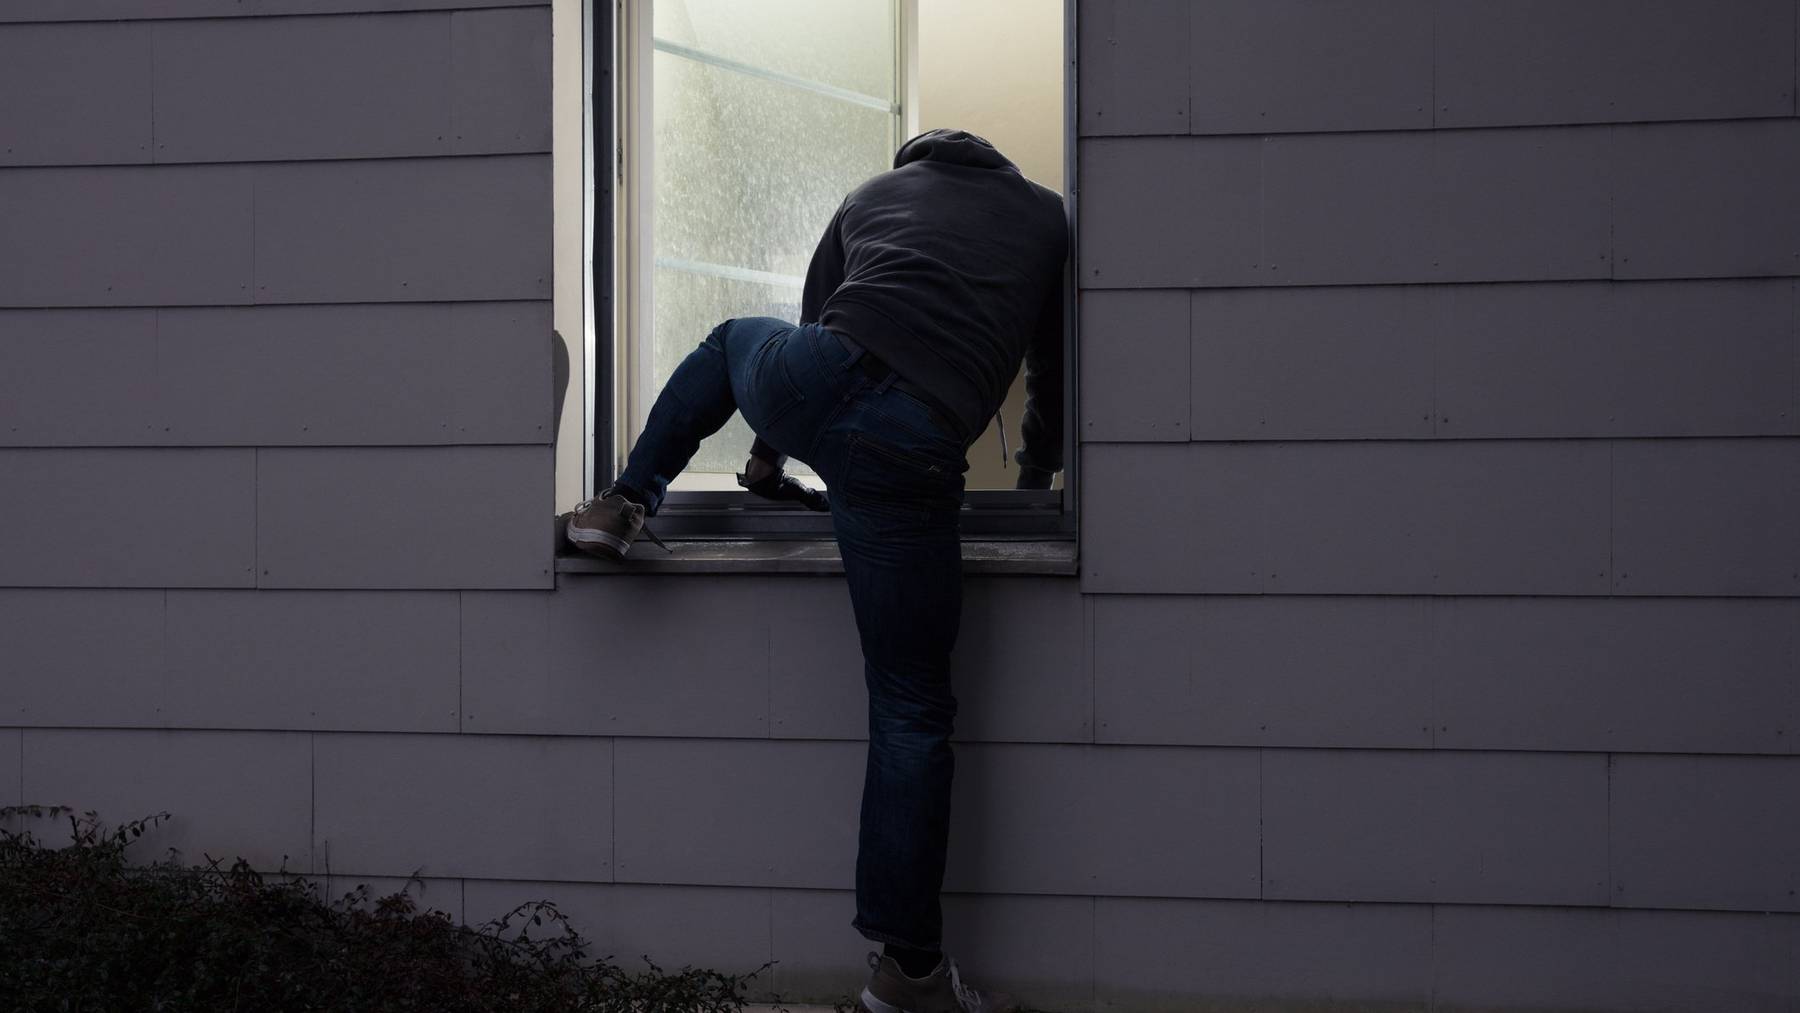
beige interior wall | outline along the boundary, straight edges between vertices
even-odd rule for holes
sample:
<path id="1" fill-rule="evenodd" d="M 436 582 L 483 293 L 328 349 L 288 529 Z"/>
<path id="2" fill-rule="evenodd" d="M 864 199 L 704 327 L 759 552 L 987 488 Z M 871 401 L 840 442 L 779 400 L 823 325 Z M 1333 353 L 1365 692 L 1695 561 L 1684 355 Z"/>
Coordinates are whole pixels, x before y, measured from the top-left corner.
<path id="1" fill-rule="evenodd" d="M 570 349 L 570 380 L 556 442 L 556 510 L 570 510 L 583 495 L 587 382 L 586 337 L 583 282 L 585 273 L 583 188 L 584 184 L 583 141 L 584 89 L 582 59 L 582 0 L 552 0 L 553 238 L 553 325 Z M 607 0 L 596 0 L 604 12 Z"/>
<path id="2" fill-rule="evenodd" d="M 960 128 L 989 139 L 1033 180 L 1061 192 L 1064 184 L 1063 39 L 1063 0 L 917 0 L 918 129 Z M 969 452 L 968 488 L 1011 488 L 1017 472 L 1010 460 L 1003 465 L 998 429 L 993 424 Z M 1023 381 L 1016 379 L 1003 410 L 1008 449 L 1017 449 L 1023 400 Z"/>

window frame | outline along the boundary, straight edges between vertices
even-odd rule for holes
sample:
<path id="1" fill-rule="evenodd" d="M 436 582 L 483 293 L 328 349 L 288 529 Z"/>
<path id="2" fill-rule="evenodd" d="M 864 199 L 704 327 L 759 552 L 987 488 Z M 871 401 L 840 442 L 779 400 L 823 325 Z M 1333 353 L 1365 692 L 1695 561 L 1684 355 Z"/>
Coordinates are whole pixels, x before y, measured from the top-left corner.
<path id="1" fill-rule="evenodd" d="M 582 65 L 585 85 L 584 146 L 584 256 L 590 268 L 584 278 L 588 374 L 582 488 L 587 496 L 618 469 L 624 447 L 620 434 L 630 429 L 616 383 L 624 371 L 618 338 L 621 294 L 641 291 L 642 259 L 629 254 L 640 245 L 635 230 L 636 207 L 619 207 L 627 157 L 637 158 L 647 172 L 650 152 L 640 135 L 650 129 L 649 60 L 633 65 L 622 57 L 623 47 L 642 43 L 625 35 L 632 30 L 647 36 L 651 0 L 584 0 Z M 1077 532 L 1079 507 L 1079 335 L 1076 206 L 1077 197 L 1076 0 L 1063 0 L 1063 125 L 1064 199 L 1069 221 L 1069 255 L 1064 267 L 1064 415 L 1062 488 L 1050 490 L 975 489 L 966 491 L 961 527 L 964 539 L 1072 540 Z M 666 495 L 655 522 L 660 536 L 687 539 L 812 539 L 832 537 L 830 516 L 787 503 L 773 503 L 742 490 L 671 490 Z M 904 133 L 916 133 L 916 15 L 912 0 L 899 0 L 901 15 L 895 43 L 902 50 Z M 619 213 L 627 215 L 624 230 L 617 228 Z M 619 73 L 622 61 L 631 73 Z"/>

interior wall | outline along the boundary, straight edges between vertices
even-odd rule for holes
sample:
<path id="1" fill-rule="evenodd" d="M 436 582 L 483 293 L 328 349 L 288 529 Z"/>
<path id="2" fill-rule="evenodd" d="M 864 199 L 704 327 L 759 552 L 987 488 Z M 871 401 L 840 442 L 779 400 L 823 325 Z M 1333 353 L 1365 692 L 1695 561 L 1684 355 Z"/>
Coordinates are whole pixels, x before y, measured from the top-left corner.
<path id="1" fill-rule="evenodd" d="M 552 0 L 552 183 L 554 207 L 553 241 L 553 326 L 568 348 L 570 376 L 555 444 L 555 498 L 557 511 L 570 510 L 584 495 L 585 413 L 588 375 L 583 283 L 585 274 L 583 189 L 585 184 L 583 129 L 584 100 L 582 0 Z"/>
<path id="2" fill-rule="evenodd" d="M 1061 192 L 1064 186 L 1063 38 L 1064 16 L 1062 0 L 921 0 L 917 5 L 918 129 L 960 128 L 989 139 L 1033 180 Z M 998 429 L 992 424 L 970 451 L 967 488 L 1011 488 L 1017 474 L 1016 465 L 1003 460 Z M 1003 409 L 1008 450 L 1017 449 L 1024 394 L 1022 378 L 1017 378 Z"/>

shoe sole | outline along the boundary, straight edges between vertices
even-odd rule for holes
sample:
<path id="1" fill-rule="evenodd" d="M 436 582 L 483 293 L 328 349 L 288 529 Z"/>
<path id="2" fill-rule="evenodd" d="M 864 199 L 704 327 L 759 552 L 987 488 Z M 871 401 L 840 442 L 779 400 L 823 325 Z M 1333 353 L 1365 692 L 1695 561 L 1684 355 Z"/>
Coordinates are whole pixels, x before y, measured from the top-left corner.
<path id="1" fill-rule="evenodd" d="M 567 536 L 570 542 L 585 551 L 616 561 L 622 561 L 630 546 L 630 542 L 610 532 L 602 530 L 576 527 L 571 521 L 567 529 Z"/>
<path id="2" fill-rule="evenodd" d="M 866 987 L 859 996 L 858 1007 L 859 1013 L 911 1013 L 901 1007 L 887 1003 L 875 997 Z"/>

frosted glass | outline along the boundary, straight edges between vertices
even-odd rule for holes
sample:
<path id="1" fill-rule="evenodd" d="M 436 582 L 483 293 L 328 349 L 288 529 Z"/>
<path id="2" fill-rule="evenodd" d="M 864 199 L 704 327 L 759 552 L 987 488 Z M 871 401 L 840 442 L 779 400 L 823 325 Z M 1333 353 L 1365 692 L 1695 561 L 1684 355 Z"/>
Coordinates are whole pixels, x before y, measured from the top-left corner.
<path id="1" fill-rule="evenodd" d="M 663 268 L 654 272 L 655 314 L 659 339 L 654 343 L 653 374 L 658 391 L 684 357 L 718 324 L 728 318 L 751 316 L 773 316 L 792 321 L 799 315 L 799 290 L 712 277 Z M 735 415 L 717 434 L 705 441 L 689 465 L 689 471 L 730 473 L 741 469 L 754 435 L 740 413 Z M 788 469 L 794 474 L 812 474 L 811 469 L 792 461 Z"/>
<path id="2" fill-rule="evenodd" d="M 891 101 L 895 93 L 895 9 L 889 0 L 655 0 L 653 36 L 742 63 Z"/>
<path id="3" fill-rule="evenodd" d="M 896 140 L 893 114 L 659 50 L 653 57 L 653 200 L 654 300 L 650 390 L 660 390 L 675 367 L 714 326 L 728 318 L 761 315 L 797 321 L 802 280 L 820 235 L 846 193 L 873 174 L 889 168 Z M 670 20 L 669 38 L 719 54 L 824 81 L 825 70 L 806 62 L 816 58 L 830 65 L 833 85 L 873 91 L 875 77 L 851 73 L 857 67 L 878 65 L 890 92 L 894 58 L 891 29 L 892 3 L 862 0 L 749 4 L 690 0 L 656 4 L 658 37 Z M 753 434 L 736 415 L 726 428 L 704 443 L 689 470 L 729 473 L 741 467 Z M 744 8 L 756 8 L 757 18 L 745 18 Z M 857 28 L 869 34 L 837 34 Z"/>

